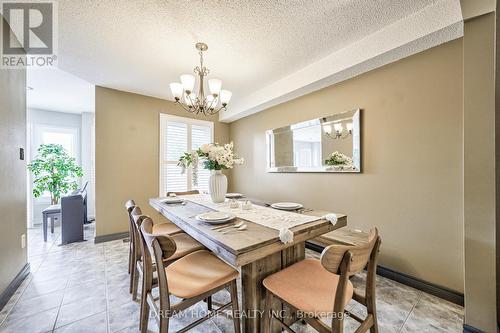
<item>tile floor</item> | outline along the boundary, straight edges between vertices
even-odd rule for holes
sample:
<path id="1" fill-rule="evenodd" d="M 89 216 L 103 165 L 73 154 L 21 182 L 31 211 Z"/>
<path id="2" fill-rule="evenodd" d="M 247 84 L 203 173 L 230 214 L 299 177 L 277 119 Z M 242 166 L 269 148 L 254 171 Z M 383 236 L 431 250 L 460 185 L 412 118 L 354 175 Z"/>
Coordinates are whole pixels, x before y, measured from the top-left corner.
<path id="1" fill-rule="evenodd" d="M 94 225 L 87 225 L 84 232 L 88 241 L 61 246 L 57 245 L 61 229 L 56 228 L 54 235 L 49 234 L 48 243 L 43 242 L 41 229 L 30 229 L 28 235 L 29 246 L 28 251 L 31 268 L 31 274 L 22 284 L 9 302 L 0 313 L 0 332 L 30 333 L 45 332 L 90 332 L 94 333 L 107 332 L 138 332 L 139 303 L 131 300 L 128 290 L 127 262 L 128 258 L 128 244 L 120 240 L 97 244 L 93 244 Z M 380 333 L 436 332 L 462 332 L 463 308 L 425 293 L 379 276 L 377 283 L 377 299 Z M 213 333 L 232 332 L 232 322 L 224 316 L 218 316 L 195 328 L 193 332 Z M 204 303 L 191 308 L 171 321 L 171 331 L 175 331 L 203 315 L 206 308 Z M 349 305 L 349 310 L 358 315 L 363 315 L 363 307 L 352 301 Z M 347 319 L 345 332 L 355 332 L 356 322 L 352 319 Z M 307 326 L 297 323 L 293 327 L 299 332 L 316 332 Z M 353 281 L 356 288 L 363 288 L 363 275 Z M 216 296 L 221 301 L 229 296 L 224 290 Z M 155 321 L 151 319 L 150 332 L 157 331 Z M 308 256 L 317 256 L 316 252 L 308 251 Z"/>

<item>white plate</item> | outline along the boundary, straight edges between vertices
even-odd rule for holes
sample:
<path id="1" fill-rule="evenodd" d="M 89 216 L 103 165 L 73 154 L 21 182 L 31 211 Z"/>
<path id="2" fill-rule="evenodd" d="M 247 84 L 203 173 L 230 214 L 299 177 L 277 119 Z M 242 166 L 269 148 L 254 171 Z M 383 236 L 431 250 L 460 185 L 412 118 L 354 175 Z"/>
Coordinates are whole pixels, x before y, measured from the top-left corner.
<path id="1" fill-rule="evenodd" d="M 197 215 L 200 219 L 207 221 L 215 221 L 224 220 L 230 217 L 232 215 L 231 214 L 223 212 L 215 211 L 212 211 L 208 212 Z"/>
<path id="2" fill-rule="evenodd" d="M 271 207 L 276 209 L 285 210 L 296 210 L 304 207 L 303 206 L 303 205 L 298 203 L 288 202 L 282 202 L 278 203 L 275 203 L 271 204 Z"/>
<path id="3" fill-rule="evenodd" d="M 240 198 L 244 196 L 240 193 L 228 193 L 224 196 L 227 198 Z"/>
<path id="4" fill-rule="evenodd" d="M 184 201 L 180 198 L 176 197 L 169 197 L 167 198 L 166 198 L 162 200 L 161 201 L 161 202 L 169 204 L 178 203 L 180 203 Z"/>
<path id="5" fill-rule="evenodd" d="M 201 214 L 194 217 L 198 221 L 210 224 L 221 224 L 226 223 L 234 219 L 236 216 L 232 214 L 227 214 L 229 215 L 226 219 L 218 220 L 213 220 L 211 221 L 203 219 L 199 216 L 203 214 Z"/>

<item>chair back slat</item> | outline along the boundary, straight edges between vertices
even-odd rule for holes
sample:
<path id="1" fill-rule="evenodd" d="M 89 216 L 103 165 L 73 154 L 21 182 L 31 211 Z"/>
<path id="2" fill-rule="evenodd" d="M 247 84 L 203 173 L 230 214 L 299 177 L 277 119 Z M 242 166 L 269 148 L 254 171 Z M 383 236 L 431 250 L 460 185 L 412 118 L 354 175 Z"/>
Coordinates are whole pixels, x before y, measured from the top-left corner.
<path id="1" fill-rule="evenodd" d="M 152 234 L 153 226 L 153 222 L 151 218 L 147 217 L 145 217 L 142 221 L 140 228 L 141 234 L 142 236 L 150 257 L 154 257 L 154 254 L 152 246 L 152 242 L 154 238 L 154 235 Z"/>
<path id="2" fill-rule="evenodd" d="M 154 237 L 153 244 L 153 248 L 155 252 L 155 255 L 157 259 L 161 257 L 163 261 L 164 260 L 168 259 L 171 255 L 175 253 L 176 249 L 176 244 L 175 242 L 170 236 L 166 235 L 160 235 L 162 236 L 158 236 Z"/>
<path id="3" fill-rule="evenodd" d="M 153 234 L 153 220 L 149 217 L 145 217 L 142 222 L 141 227 L 140 225 L 142 235 L 152 257 L 156 257 L 155 256 L 154 250 L 152 245 L 155 238 L 158 239 L 158 242 L 162 251 L 161 256 L 164 260 L 174 254 L 176 250 L 176 246 L 175 242 L 171 237 L 167 235 L 155 237 Z"/>
<path id="4" fill-rule="evenodd" d="M 134 206 L 131 212 L 132 221 L 136 222 L 141 215 L 142 217 L 142 211 L 139 206 Z"/>
<path id="5" fill-rule="evenodd" d="M 321 255 L 321 264 L 329 271 L 336 274 L 339 274 L 340 265 L 346 252 L 349 251 L 351 256 L 348 275 L 353 275 L 362 271 L 366 266 L 371 256 L 375 246 L 379 238 L 377 228 L 373 228 L 370 232 L 368 238 L 368 242 L 365 244 L 357 246 L 339 245 L 332 245 L 325 248 Z"/>
<path id="6" fill-rule="evenodd" d="M 143 220 L 146 216 L 143 215 L 141 210 L 139 206 L 135 206 L 130 213 L 131 225 L 130 227 L 132 235 L 131 236 L 133 243 L 133 250 L 137 259 L 141 258 L 142 254 L 140 243 L 141 243 L 140 226 Z"/>

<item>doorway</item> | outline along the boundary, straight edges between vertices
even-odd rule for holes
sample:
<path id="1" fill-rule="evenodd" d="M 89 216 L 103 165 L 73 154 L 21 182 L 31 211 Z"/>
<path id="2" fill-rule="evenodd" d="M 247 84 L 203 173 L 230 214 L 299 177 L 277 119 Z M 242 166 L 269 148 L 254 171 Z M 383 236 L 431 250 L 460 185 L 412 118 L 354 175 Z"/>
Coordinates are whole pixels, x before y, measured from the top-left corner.
<path id="1" fill-rule="evenodd" d="M 52 144 L 61 145 L 69 156 L 75 159 L 75 163 L 82 169 L 83 176 L 74 178 L 80 190 L 86 185 L 85 191 L 77 192 L 87 194 L 81 198 L 87 215 L 83 217 L 84 222 L 94 221 L 95 217 L 94 207 L 95 189 L 94 181 L 95 123 L 94 111 L 95 107 L 95 86 L 79 78 L 58 69 L 43 70 L 27 69 L 27 138 L 26 157 L 28 165 L 36 158 L 38 149 L 41 145 Z M 60 251 L 61 235 L 61 218 L 55 220 L 53 233 L 48 222 L 46 242 L 43 235 L 43 216 L 42 211 L 51 205 L 51 196 L 48 189 L 35 198 L 33 191 L 33 182 L 34 178 L 31 172 L 27 172 L 27 228 L 27 238 L 28 260 L 32 265 L 48 255 Z M 84 228 L 84 239 L 92 242 L 95 235 L 95 223 L 85 223 Z M 71 194 L 73 190 L 68 190 L 63 196 Z"/>

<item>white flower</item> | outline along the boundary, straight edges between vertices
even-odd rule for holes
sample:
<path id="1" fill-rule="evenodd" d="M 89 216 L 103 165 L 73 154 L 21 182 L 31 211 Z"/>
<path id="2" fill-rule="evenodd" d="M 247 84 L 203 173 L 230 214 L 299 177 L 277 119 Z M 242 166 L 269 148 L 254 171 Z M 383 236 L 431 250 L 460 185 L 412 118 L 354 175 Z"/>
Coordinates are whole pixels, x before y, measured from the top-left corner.
<path id="1" fill-rule="evenodd" d="M 207 144 L 203 144 L 200 148 L 202 152 L 206 154 L 207 152 L 208 154 L 211 148 L 211 145 Z"/>
<path id="2" fill-rule="evenodd" d="M 336 151 L 332 153 L 330 158 L 327 160 L 327 164 L 332 165 L 349 165 L 353 163 L 352 158 L 349 157 L 337 151 Z"/>
<path id="3" fill-rule="evenodd" d="M 232 169 L 234 165 L 238 165 L 243 164 L 244 160 L 243 158 L 239 158 L 233 151 L 234 146 L 233 142 L 222 145 L 217 144 L 219 143 L 209 144 L 205 144 L 200 147 L 198 153 L 202 154 L 201 158 L 216 163 L 210 163 L 209 168 L 224 169 Z M 198 160 L 196 158 L 196 163 Z"/>

